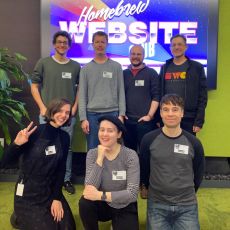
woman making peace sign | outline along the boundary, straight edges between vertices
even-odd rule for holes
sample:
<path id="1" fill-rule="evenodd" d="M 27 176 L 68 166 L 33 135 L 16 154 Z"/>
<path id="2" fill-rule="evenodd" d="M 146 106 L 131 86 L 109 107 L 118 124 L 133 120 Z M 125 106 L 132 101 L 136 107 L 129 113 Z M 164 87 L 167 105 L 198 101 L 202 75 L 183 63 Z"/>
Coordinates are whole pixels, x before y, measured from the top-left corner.
<path id="1" fill-rule="evenodd" d="M 11 160 L 21 156 L 19 175 L 16 185 L 14 201 L 14 208 L 17 219 L 18 227 L 23 230 L 33 230 L 37 229 L 42 230 L 72 230 L 76 229 L 74 220 L 69 206 L 62 193 L 62 187 L 64 179 L 66 160 L 70 142 L 68 134 L 59 128 L 68 123 L 70 115 L 71 107 L 70 102 L 64 99 L 57 99 L 52 101 L 48 107 L 45 115 L 47 123 L 32 128 L 33 124 L 32 121 L 28 127 L 20 131 L 17 135 L 14 141 L 9 147 L 5 153 L 2 162 L 4 168 Z"/>

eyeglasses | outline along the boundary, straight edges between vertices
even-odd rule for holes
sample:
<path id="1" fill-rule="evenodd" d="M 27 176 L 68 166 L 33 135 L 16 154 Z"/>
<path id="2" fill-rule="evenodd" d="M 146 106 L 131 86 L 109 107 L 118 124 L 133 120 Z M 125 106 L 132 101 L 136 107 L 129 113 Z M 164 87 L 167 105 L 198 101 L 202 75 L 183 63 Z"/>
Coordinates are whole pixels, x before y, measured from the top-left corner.
<path id="1" fill-rule="evenodd" d="M 62 43 L 65 47 L 66 46 L 68 45 L 68 41 L 56 41 L 56 44 L 61 45 Z"/>

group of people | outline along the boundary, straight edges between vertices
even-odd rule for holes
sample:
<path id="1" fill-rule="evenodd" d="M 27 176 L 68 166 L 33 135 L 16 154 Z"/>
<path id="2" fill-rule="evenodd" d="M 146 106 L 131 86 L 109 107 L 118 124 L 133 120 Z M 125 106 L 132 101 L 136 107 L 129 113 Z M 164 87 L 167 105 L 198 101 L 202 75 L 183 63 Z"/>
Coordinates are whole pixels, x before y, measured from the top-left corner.
<path id="1" fill-rule="evenodd" d="M 197 202 L 195 194 L 201 183 L 204 170 L 204 153 L 202 145 L 195 135 L 203 127 L 207 100 L 207 92 L 206 79 L 203 66 L 199 63 L 188 58 L 185 54 L 187 48 L 186 37 L 180 34 L 172 37 L 170 47 L 173 57 L 162 66 L 159 74 L 144 63 L 144 48 L 140 45 L 133 45 L 130 50 L 130 66 L 123 71 L 121 65 L 107 56 L 106 49 L 108 42 L 108 37 L 105 32 L 99 31 L 94 34 L 92 41 L 95 55 L 91 62 L 80 68 L 80 64 L 67 58 L 67 53 L 71 45 L 71 37 L 66 31 L 58 31 L 53 38 L 55 53 L 52 57 L 44 58 L 38 61 L 31 76 L 31 93 L 40 111 L 39 119 L 40 125 L 33 127 L 33 123 L 18 133 L 14 141 L 9 147 L 4 155 L 2 162 L 4 168 L 12 159 L 20 158 L 20 169 L 15 191 L 14 211 L 14 220 L 21 230 L 50 229 L 71 230 L 76 228 L 71 210 L 62 193 L 62 185 L 68 193 L 73 194 L 75 190 L 71 182 L 72 154 L 70 146 L 76 113 L 78 109 L 82 129 L 86 136 L 88 150 L 86 160 L 85 186 L 79 204 L 79 213 L 85 230 L 98 230 L 98 221 L 105 221 L 112 220 L 112 226 L 113 230 L 130 229 L 139 229 L 137 202 L 139 189 L 143 198 L 147 198 L 147 229 L 177 229 L 199 229 Z"/>

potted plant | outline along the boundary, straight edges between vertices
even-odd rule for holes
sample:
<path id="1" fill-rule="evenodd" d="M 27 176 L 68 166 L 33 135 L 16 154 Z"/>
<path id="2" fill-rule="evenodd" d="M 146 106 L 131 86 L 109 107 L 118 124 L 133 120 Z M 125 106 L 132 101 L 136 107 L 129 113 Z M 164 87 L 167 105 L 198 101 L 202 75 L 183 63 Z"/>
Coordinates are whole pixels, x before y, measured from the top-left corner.
<path id="1" fill-rule="evenodd" d="M 8 145 L 11 141 L 8 123 L 13 121 L 20 126 L 22 126 L 21 119 L 25 117 L 29 118 L 28 114 L 24 106 L 24 103 L 13 98 L 13 95 L 21 91 L 18 87 L 12 87 L 11 81 L 15 79 L 18 81 L 24 80 L 28 75 L 23 71 L 21 62 L 27 60 L 25 57 L 18 53 L 11 54 L 7 48 L 0 48 L 0 129 L 3 133 L 6 142 Z"/>

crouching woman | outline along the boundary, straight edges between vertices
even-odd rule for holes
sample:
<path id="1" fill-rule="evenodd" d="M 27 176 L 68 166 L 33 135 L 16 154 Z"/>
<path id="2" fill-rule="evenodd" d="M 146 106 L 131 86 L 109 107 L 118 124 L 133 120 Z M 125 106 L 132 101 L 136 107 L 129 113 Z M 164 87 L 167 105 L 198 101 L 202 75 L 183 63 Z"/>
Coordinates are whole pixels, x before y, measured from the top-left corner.
<path id="1" fill-rule="evenodd" d="M 32 121 L 29 126 L 18 133 L 14 141 L 7 150 L 4 155 L 2 164 L 6 167 L 12 160 L 21 157 L 20 162 L 20 166 L 19 177 L 16 186 L 14 201 L 14 218 L 17 223 L 17 227 L 23 230 L 33 230 L 37 229 L 42 230 L 76 230 L 74 219 L 71 210 L 62 193 L 62 187 L 64 179 L 66 162 L 70 140 L 68 134 L 59 128 L 68 123 L 70 115 L 71 107 L 70 102 L 64 99 L 58 99 L 52 101 L 49 105 L 45 117 L 47 123 L 32 128 L 33 124 Z"/>
<path id="2" fill-rule="evenodd" d="M 84 226 L 85 230 L 98 230 L 98 221 L 104 222 L 112 219 L 112 224 L 113 230 L 119 230 L 123 229 L 130 230 L 139 230 L 137 204 L 137 200 L 139 185 L 139 179 L 140 173 L 138 156 L 136 152 L 121 145 L 119 142 L 123 132 L 125 132 L 125 127 L 119 119 L 113 116 L 102 116 L 99 120 L 99 129 L 98 134 L 100 145 L 96 148 L 91 150 L 87 153 L 86 166 L 85 189 L 84 187 L 83 195 L 79 202 L 79 211 L 82 222 Z"/>

